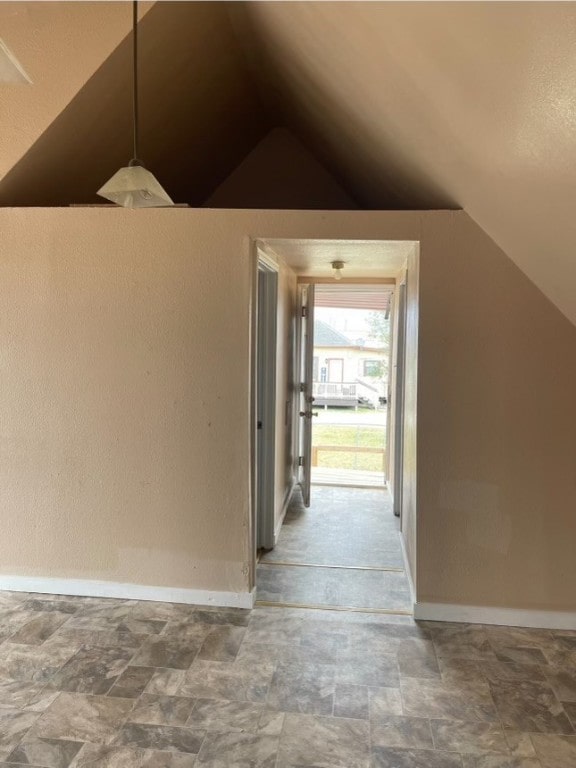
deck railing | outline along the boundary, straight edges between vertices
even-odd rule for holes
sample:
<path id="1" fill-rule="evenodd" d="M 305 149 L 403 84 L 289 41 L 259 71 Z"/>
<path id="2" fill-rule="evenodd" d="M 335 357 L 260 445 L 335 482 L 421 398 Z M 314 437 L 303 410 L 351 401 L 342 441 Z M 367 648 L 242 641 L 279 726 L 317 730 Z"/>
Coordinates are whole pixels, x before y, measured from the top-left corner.
<path id="1" fill-rule="evenodd" d="M 318 467 L 318 456 L 319 452 L 337 452 L 357 454 L 358 453 L 378 454 L 382 455 L 382 471 L 386 472 L 386 451 L 382 448 L 378 448 L 358 446 L 339 446 L 317 445 L 312 445 L 311 462 L 312 467 Z"/>
<path id="2" fill-rule="evenodd" d="M 313 382 L 313 395 L 316 397 L 343 398 L 357 397 L 357 384 L 354 382 Z"/>

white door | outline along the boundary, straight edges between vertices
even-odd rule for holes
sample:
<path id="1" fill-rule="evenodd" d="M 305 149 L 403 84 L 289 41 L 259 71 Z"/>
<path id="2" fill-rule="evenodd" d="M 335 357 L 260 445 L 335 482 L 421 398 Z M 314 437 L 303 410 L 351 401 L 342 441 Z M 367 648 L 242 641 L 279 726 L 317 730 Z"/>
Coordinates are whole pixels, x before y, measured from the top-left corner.
<path id="1" fill-rule="evenodd" d="M 398 312 L 397 317 L 398 321 L 396 367 L 396 390 L 394 394 L 395 408 L 394 470 L 394 486 L 393 491 L 394 507 L 393 511 L 396 516 L 401 516 L 402 504 L 403 482 L 404 425 L 404 397 L 405 375 L 405 347 L 406 325 L 406 284 L 404 283 L 398 288 Z"/>
<path id="2" fill-rule="evenodd" d="M 344 379 L 343 380 L 344 366 L 344 360 L 342 359 L 330 358 L 332 359 L 328 359 L 328 382 L 335 383 L 342 383 Z"/>
<path id="3" fill-rule="evenodd" d="M 313 394 L 314 310 L 314 285 L 302 285 L 301 290 L 299 343 L 300 361 L 299 438 L 299 475 L 298 480 L 302 490 L 304 504 L 307 508 L 310 504 L 312 440 L 312 419 L 314 415 L 312 408 L 314 400 Z"/>
<path id="4" fill-rule="evenodd" d="M 270 550 L 274 545 L 274 515 L 276 384 L 277 283 L 278 279 L 277 273 L 260 262 L 258 269 L 257 326 L 256 360 L 257 364 L 256 391 L 256 517 L 257 549 Z"/>

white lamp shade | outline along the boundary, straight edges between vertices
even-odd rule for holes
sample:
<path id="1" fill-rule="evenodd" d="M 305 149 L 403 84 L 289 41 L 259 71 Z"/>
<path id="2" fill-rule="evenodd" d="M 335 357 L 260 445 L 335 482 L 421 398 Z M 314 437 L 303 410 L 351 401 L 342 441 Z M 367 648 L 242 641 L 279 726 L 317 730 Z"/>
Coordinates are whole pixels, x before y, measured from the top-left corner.
<path id="1" fill-rule="evenodd" d="M 22 66 L 1 38 L 0 41 L 0 82 L 7 83 L 31 83 L 32 81 Z"/>
<path id="2" fill-rule="evenodd" d="M 122 168 L 115 173 L 108 182 L 99 189 L 97 194 L 120 206 L 129 208 L 164 207 L 175 205 L 172 200 L 150 171 L 143 167 L 135 165 Z"/>

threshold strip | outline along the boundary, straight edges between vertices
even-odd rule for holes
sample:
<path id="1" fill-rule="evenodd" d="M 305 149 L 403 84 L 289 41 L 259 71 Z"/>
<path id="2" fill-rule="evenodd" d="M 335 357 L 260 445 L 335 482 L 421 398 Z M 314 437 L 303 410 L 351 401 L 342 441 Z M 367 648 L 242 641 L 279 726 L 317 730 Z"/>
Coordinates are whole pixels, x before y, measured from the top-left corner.
<path id="1" fill-rule="evenodd" d="M 278 561 L 263 561 L 259 560 L 258 564 L 262 566 L 276 566 L 299 567 L 307 567 L 333 569 L 355 570 L 376 571 L 387 572 L 404 573 L 404 568 L 388 567 L 366 566 L 333 565 L 310 563 L 298 563 Z"/>
<path id="2" fill-rule="evenodd" d="M 414 615 L 411 610 L 376 608 L 369 608 L 346 606 L 334 606 L 314 604 L 294 603 L 259 600 L 255 600 L 255 607 L 270 607 L 295 608 L 344 612 L 353 612 L 391 615 L 408 616 Z"/>

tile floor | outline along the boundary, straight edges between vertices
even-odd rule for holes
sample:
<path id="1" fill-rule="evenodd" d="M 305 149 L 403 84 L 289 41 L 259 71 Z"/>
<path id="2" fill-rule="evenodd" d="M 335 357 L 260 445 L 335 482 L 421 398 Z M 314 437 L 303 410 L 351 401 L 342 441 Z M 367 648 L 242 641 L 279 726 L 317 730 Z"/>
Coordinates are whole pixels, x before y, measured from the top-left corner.
<path id="1" fill-rule="evenodd" d="M 385 491 L 315 486 L 312 507 L 306 511 L 297 495 L 292 503 L 276 550 L 265 555 L 258 569 L 259 598 L 277 602 L 388 609 L 398 614 L 260 607 L 252 611 L 206 608 L 172 604 L 0 592 L 0 768 L 267 768 L 576 768 L 576 633 L 460 625 L 418 624 L 405 614 L 410 605 L 397 528 Z"/>
<path id="2" fill-rule="evenodd" d="M 261 562 L 289 561 L 294 563 L 373 567 L 404 567 L 398 531 L 398 519 L 392 514 L 390 494 L 384 489 L 368 489 L 325 486 L 312 486 L 311 505 L 307 510 L 303 505 L 300 493 L 296 491 L 293 496 L 282 527 L 277 546 L 262 557 Z"/>
<path id="3" fill-rule="evenodd" d="M 390 497 L 387 490 L 313 486 L 311 507 L 307 509 L 303 506 L 300 494 L 295 493 L 287 513 L 276 548 L 261 557 L 257 572 L 258 600 L 286 605 L 303 605 L 393 610 L 409 613 L 411 609 L 410 591 L 404 568 L 397 521 L 392 512 Z"/>
<path id="4" fill-rule="evenodd" d="M 199 608 L 174 604 L 7 593 L 0 593 L 0 766 L 50 768 L 358 768 L 576 768 L 576 632 L 414 622 L 409 616 L 262 607 L 251 611 Z"/>

